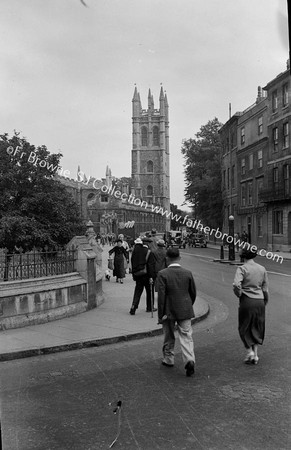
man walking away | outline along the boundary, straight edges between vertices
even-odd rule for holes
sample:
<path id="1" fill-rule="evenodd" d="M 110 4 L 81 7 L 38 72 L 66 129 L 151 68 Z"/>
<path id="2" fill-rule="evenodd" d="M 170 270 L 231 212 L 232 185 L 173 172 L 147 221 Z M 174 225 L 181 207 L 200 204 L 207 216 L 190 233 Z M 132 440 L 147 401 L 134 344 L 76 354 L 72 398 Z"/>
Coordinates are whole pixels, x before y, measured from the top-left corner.
<path id="1" fill-rule="evenodd" d="M 135 245 L 133 250 L 131 259 L 132 271 L 133 280 L 136 282 L 132 304 L 129 312 L 131 315 L 135 315 L 135 312 L 138 308 L 141 296 L 145 287 L 146 293 L 146 311 L 151 313 L 152 309 L 151 293 L 153 282 L 155 266 L 155 260 L 153 254 L 148 247 L 143 245 L 143 241 L 138 237 L 135 241 Z M 154 307 L 152 311 L 157 311 Z"/>
<path id="2" fill-rule="evenodd" d="M 192 376 L 195 371 L 195 362 L 194 345 L 192 337 L 192 333 L 191 320 L 194 316 L 193 305 L 196 298 L 196 288 L 192 273 L 188 270 L 181 267 L 179 263 L 180 259 L 179 248 L 170 248 L 167 250 L 168 268 L 161 270 L 158 274 L 157 280 L 158 294 L 158 313 L 159 323 L 162 323 L 164 336 L 162 364 L 168 367 L 174 367 L 174 354 L 175 338 L 174 331 L 175 323 L 177 323 L 178 334 L 181 347 L 183 361 L 185 365 L 186 372 L 186 376 Z"/>

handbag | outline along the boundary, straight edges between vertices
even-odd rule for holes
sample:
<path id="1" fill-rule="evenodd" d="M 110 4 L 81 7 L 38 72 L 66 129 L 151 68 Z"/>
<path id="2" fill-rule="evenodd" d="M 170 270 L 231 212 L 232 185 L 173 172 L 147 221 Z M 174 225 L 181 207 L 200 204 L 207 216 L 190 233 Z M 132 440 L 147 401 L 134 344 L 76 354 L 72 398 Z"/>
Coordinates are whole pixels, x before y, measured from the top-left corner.
<path id="1" fill-rule="evenodd" d="M 147 274 L 147 263 L 150 252 L 150 251 L 149 249 L 146 256 L 146 260 L 144 268 L 139 270 L 140 271 L 135 272 L 132 274 L 135 279 L 137 276 L 137 278 Z"/>
<path id="2" fill-rule="evenodd" d="M 114 259 L 110 258 L 108 260 L 108 269 L 113 270 L 114 266 L 113 264 L 113 260 Z"/>

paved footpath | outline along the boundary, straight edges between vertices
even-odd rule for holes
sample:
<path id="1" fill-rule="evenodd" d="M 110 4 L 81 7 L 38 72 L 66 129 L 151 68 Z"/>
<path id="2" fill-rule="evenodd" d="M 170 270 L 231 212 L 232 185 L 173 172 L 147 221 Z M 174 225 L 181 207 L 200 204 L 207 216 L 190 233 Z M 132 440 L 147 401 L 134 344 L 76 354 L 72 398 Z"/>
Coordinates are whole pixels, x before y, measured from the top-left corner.
<path id="1" fill-rule="evenodd" d="M 162 326 L 157 324 L 157 312 L 153 312 L 153 317 L 145 311 L 145 293 L 143 293 L 140 304 L 135 316 L 129 314 L 135 284 L 131 275 L 127 274 L 123 284 L 117 283 L 112 277 L 110 282 L 103 279 L 104 302 L 99 307 L 72 317 L 58 320 L 45 324 L 29 326 L 12 330 L 0 331 L 0 361 L 75 349 L 97 346 L 162 334 Z M 209 305 L 199 294 L 194 305 L 195 316 L 194 323 L 201 320 L 209 314 Z M 103 270 L 105 271 L 107 265 L 109 245 L 103 248 Z"/>

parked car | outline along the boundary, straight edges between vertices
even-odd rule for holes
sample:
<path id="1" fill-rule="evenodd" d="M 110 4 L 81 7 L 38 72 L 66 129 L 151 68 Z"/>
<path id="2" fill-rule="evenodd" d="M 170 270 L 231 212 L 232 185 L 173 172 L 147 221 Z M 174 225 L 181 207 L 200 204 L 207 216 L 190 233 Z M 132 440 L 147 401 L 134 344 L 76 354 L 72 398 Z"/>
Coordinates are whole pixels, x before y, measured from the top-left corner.
<path id="1" fill-rule="evenodd" d="M 180 248 L 184 248 L 185 250 L 186 246 L 186 238 L 182 236 L 178 238 L 176 238 L 177 243 L 179 247 Z"/>
<path id="2" fill-rule="evenodd" d="M 202 247 L 206 248 L 207 246 L 207 239 L 205 235 L 203 234 L 196 234 L 194 238 L 194 247 Z"/>

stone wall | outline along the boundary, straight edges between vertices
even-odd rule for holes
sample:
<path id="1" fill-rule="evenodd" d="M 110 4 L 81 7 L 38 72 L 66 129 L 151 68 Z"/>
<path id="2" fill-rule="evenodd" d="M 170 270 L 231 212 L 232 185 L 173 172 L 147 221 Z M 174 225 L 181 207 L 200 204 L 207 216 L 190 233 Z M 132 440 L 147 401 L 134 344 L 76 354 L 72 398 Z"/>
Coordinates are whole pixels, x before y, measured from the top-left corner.
<path id="1" fill-rule="evenodd" d="M 77 314 L 88 310 L 87 297 L 87 281 L 77 273 L 70 273 L 72 274 L 59 275 L 52 277 L 45 277 L 36 279 L 20 280 L 1 283 L 0 292 L 0 328 L 1 330 L 43 323 Z"/>
<path id="2" fill-rule="evenodd" d="M 89 241 L 91 237 L 81 236 L 77 236 L 70 241 L 67 247 L 70 249 L 75 248 L 77 252 L 76 271 L 68 274 L 24 280 L 11 281 L 0 283 L 0 330 L 22 327 L 30 325 L 39 324 L 66 317 L 90 310 L 101 304 L 104 300 L 102 285 L 102 250 L 93 238 L 90 246 Z"/>

